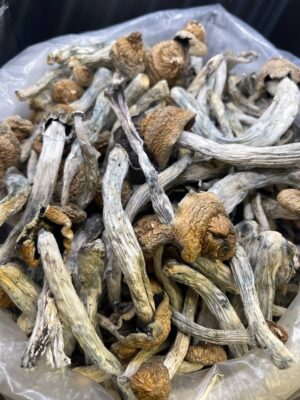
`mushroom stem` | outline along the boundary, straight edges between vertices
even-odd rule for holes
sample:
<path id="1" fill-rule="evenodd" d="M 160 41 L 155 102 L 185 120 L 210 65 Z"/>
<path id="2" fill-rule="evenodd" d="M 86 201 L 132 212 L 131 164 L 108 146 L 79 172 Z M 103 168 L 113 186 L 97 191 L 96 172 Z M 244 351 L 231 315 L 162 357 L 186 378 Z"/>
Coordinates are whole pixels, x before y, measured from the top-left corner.
<path id="1" fill-rule="evenodd" d="M 173 345 L 167 354 L 163 363 L 168 370 L 169 376 L 171 380 L 176 373 L 185 357 L 188 350 L 189 345 L 190 341 L 190 337 L 184 333 L 178 331 L 176 337 L 175 341 Z M 182 313 L 187 319 L 193 320 L 196 312 L 197 305 L 198 299 L 198 295 L 194 291 L 189 288 L 187 291 L 182 311 Z"/>
<path id="2" fill-rule="evenodd" d="M 300 151 L 300 147 L 299 143 L 294 143 L 283 145 L 264 147 L 254 147 L 242 144 L 221 144 L 192 133 L 184 131 L 182 133 L 177 141 L 177 145 L 198 152 L 203 155 L 237 166 L 243 166 L 249 168 L 259 167 L 262 168 L 291 168 L 299 165 Z"/>
<path id="3" fill-rule="evenodd" d="M 162 80 L 158 82 L 147 91 L 138 99 L 136 103 L 131 106 L 129 111 L 131 115 L 136 114 L 134 115 L 139 114 L 145 111 L 150 107 L 152 103 L 161 101 L 169 95 L 169 88 L 167 82 L 164 80 Z"/>
<path id="4" fill-rule="evenodd" d="M 100 383 L 110 379 L 111 376 L 97 367 L 98 366 L 92 365 L 93 366 L 87 365 L 89 366 L 80 366 L 72 369 L 72 371 L 76 373 L 87 377 L 98 383 Z"/>
<path id="5" fill-rule="evenodd" d="M 262 203 L 262 199 L 260 193 L 256 193 L 252 200 L 252 209 L 257 220 L 261 228 L 261 230 L 265 231 L 269 231 L 270 229 L 270 225 L 264 210 Z"/>
<path id="6" fill-rule="evenodd" d="M 30 192 L 30 189 L 28 184 L 28 180 L 22 175 L 14 168 L 11 168 L 6 171 L 5 178 L 6 187 L 7 191 L 7 195 L 0 201 L 0 227 L 11 216 L 15 214 L 20 211 L 26 202 Z"/>
<path id="7" fill-rule="evenodd" d="M 240 344 L 249 345 L 254 345 L 255 342 L 254 337 L 249 331 L 245 330 L 224 330 L 208 328 L 204 326 L 197 324 L 184 316 L 184 315 L 173 308 L 172 311 L 172 321 L 175 326 L 181 331 L 187 334 L 197 338 L 203 341 L 220 345 Z"/>
<path id="8" fill-rule="evenodd" d="M 48 53 L 47 59 L 47 63 L 51 65 L 55 63 L 60 64 L 65 64 L 71 56 L 84 55 L 90 54 L 94 53 L 97 49 L 104 47 L 103 41 L 99 43 L 96 43 L 92 45 L 86 46 L 75 45 L 73 44 L 66 46 L 61 49 L 56 49 Z"/>
<path id="9" fill-rule="evenodd" d="M 56 79 L 68 76 L 70 74 L 70 70 L 68 67 L 64 66 L 65 67 L 59 67 L 53 70 L 48 70 L 42 78 L 32 86 L 25 89 L 16 90 L 16 95 L 19 101 L 25 101 L 34 97 L 40 93 L 50 85 Z"/>
<path id="10" fill-rule="evenodd" d="M 170 201 L 159 184 L 157 172 L 151 163 L 143 148 L 143 142 L 135 128 L 131 120 L 128 108 L 125 101 L 123 92 L 120 87 L 113 90 L 112 94 L 108 94 L 111 105 L 121 123 L 128 140 L 133 150 L 138 156 L 139 163 L 143 171 L 148 184 L 152 203 L 155 212 L 162 223 L 170 223 L 174 215 L 173 209 Z"/>
<path id="11" fill-rule="evenodd" d="M 115 325 L 106 317 L 105 316 L 98 313 L 97 315 L 97 319 L 98 323 L 101 328 L 106 330 L 112 334 L 118 341 L 122 341 L 126 338 L 118 332 L 119 328 L 119 327 Z"/>
<path id="12" fill-rule="evenodd" d="M 181 310 L 183 302 L 182 292 L 177 285 L 173 282 L 163 273 L 162 268 L 162 258 L 164 246 L 159 246 L 155 251 L 153 257 L 153 263 L 155 274 L 159 282 L 161 283 L 169 297 L 171 305 L 177 310 Z"/>
<path id="13" fill-rule="evenodd" d="M 122 368 L 115 356 L 106 349 L 96 332 L 72 284 L 71 278 L 63 262 L 54 236 L 49 232 L 43 230 L 39 232 L 38 241 L 38 249 L 41 256 L 44 271 L 58 308 L 63 317 L 70 326 L 73 334 L 86 354 L 99 368 L 108 373 L 117 375 L 122 372 Z"/>
<path id="14" fill-rule="evenodd" d="M 239 288 L 241 297 L 244 307 L 244 311 L 249 324 L 249 328 L 252 330 L 260 345 L 266 350 L 272 361 L 279 369 L 283 369 L 291 367 L 293 365 L 294 361 L 293 357 L 289 351 L 278 338 L 277 339 L 269 329 L 259 306 L 259 302 L 255 288 L 254 275 L 248 259 L 242 246 L 238 245 L 236 254 L 233 258 L 230 263 L 233 274 Z"/>
<path id="15" fill-rule="evenodd" d="M 210 91 L 208 96 L 208 100 L 212 111 L 225 137 L 234 137 L 230 124 L 229 120 L 227 117 L 224 104 L 221 99 L 215 91 Z"/>
<path id="16" fill-rule="evenodd" d="M 197 101 L 182 88 L 176 87 L 171 90 L 171 97 L 179 106 L 197 113 L 194 129 L 198 134 L 214 140 L 220 143 L 237 143 L 254 146 L 271 146 L 276 143 L 287 130 L 293 122 L 297 114 L 300 95 L 297 85 L 293 81 L 288 78 L 284 78 L 278 85 L 275 96 L 271 104 L 258 120 L 240 136 L 235 138 L 227 138 L 222 135 L 212 122 L 203 108 L 197 102 Z"/>
<path id="17" fill-rule="evenodd" d="M 273 304 L 272 308 L 273 310 L 273 316 L 278 317 L 282 317 L 285 313 L 287 310 L 287 308 Z"/>
<path id="18" fill-rule="evenodd" d="M 111 68 L 112 66 L 112 61 L 110 57 L 111 44 L 106 46 L 102 47 L 97 50 L 92 52 L 93 53 L 84 53 L 82 54 L 78 52 L 74 56 L 73 55 L 71 60 L 69 60 L 69 64 L 70 66 L 80 64 L 98 68 L 102 67 Z"/>
<path id="19" fill-rule="evenodd" d="M 36 171 L 38 160 L 38 156 L 35 150 L 32 149 L 29 157 L 27 163 L 27 176 L 28 182 L 30 185 L 34 182 L 34 178 Z"/>
<path id="20" fill-rule="evenodd" d="M 194 289 L 202 298 L 212 313 L 217 319 L 222 329 L 229 330 L 245 330 L 245 329 L 238 316 L 225 294 L 220 291 L 212 282 L 203 275 L 195 271 L 186 265 L 171 261 L 163 269 L 167 276 Z M 230 348 L 233 354 L 239 356 L 244 354 L 248 351 L 248 347 L 245 345 L 230 345 Z"/>
<path id="21" fill-rule="evenodd" d="M 48 361 L 52 367 L 63 368 L 72 361 L 64 354 L 64 344 L 62 330 L 62 326 L 59 320 L 56 306 L 54 300 L 51 295 L 47 280 L 45 278 L 43 288 L 39 296 L 37 303 L 37 315 L 32 334 L 27 344 L 22 356 L 21 363 L 21 368 L 32 368 L 36 367 L 37 361 L 46 353 Z"/>
<path id="22" fill-rule="evenodd" d="M 121 193 L 122 185 L 128 169 L 128 157 L 125 151 L 119 147 L 115 147 L 110 154 L 107 169 L 103 181 L 103 199 L 104 203 L 103 212 L 104 223 L 106 231 L 106 235 L 117 263 L 120 267 L 124 275 L 132 297 L 137 313 L 138 317 L 142 323 L 146 325 L 152 320 L 154 313 L 154 306 L 149 279 L 146 273 L 145 264 L 143 254 L 132 227 L 122 207 L 121 198 Z"/>

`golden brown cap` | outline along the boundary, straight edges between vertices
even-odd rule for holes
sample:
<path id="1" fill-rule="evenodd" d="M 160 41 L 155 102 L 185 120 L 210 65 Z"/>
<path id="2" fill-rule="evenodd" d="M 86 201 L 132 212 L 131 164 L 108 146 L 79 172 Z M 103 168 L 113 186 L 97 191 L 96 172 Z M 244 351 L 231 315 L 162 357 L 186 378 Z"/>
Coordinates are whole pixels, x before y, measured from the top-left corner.
<path id="1" fill-rule="evenodd" d="M 186 360 L 192 363 L 199 363 L 204 366 L 208 366 L 213 365 L 219 362 L 227 361 L 227 355 L 224 349 L 219 345 L 214 344 L 210 343 L 200 343 L 194 346 L 190 346 L 186 355 Z"/>
<path id="2" fill-rule="evenodd" d="M 168 370 L 162 363 L 156 362 L 143 364 L 140 369 L 130 378 L 130 386 L 138 400 L 167 400 L 171 391 L 171 384 L 169 375 Z"/>
<path id="3" fill-rule="evenodd" d="M 111 350 L 114 355 L 121 361 L 124 362 L 128 362 L 137 354 L 139 350 L 138 348 L 130 347 L 125 345 L 121 342 L 116 342 L 111 346 Z"/>
<path id="4" fill-rule="evenodd" d="M 73 102 L 77 100 L 82 96 L 83 92 L 83 91 L 82 87 L 77 84 L 74 80 L 68 79 L 63 79 L 57 81 L 52 84 L 51 93 L 53 101 L 57 103 L 68 104 Z"/>
<path id="5" fill-rule="evenodd" d="M 12 131 L 16 136 L 16 138 L 20 141 L 25 139 L 31 135 L 33 129 L 33 125 L 31 121 L 22 118 L 18 115 L 15 115 L 8 117 L 3 121 Z"/>
<path id="6" fill-rule="evenodd" d="M 74 81 L 80 86 L 84 88 L 88 87 L 92 83 L 94 76 L 93 70 L 90 68 L 84 65 L 75 65 L 72 70 L 73 76 Z"/>
<path id="7" fill-rule="evenodd" d="M 291 188 L 292 189 L 285 189 L 279 192 L 277 196 L 277 200 L 280 205 L 285 208 L 293 212 L 295 212 L 300 213 L 300 190 Z"/>
<path id="8" fill-rule="evenodd" d="M 198 256 L 204 256 L 213 260 L 217 259 L 224 260 L 230 259 L 235 253 L 237 237 L 233 226 L 227 214 L 221 201 L 213 193 L 203 192 L 199 193 L 191 192 L 185 196 L 179 204 L 174 218 L 172 222 L 173 229 L 176 241 L 183 247 L 181 254 L 182 258 L 187 262 L 194 262 Z"/>
<path id="9" fill-rule="evenodd" d="M 169 85 L 173 85 L 176 81 L 181 75 L 183 71 L 185 64 L 186 59 L 184 50 L 180 43 L 174 40 L 170 40 L 166 41 L 163 41 L 153 46 L 149 52 L 147 56 L 147 65 L 146 69 L 149 76 L 152 84 L 154 84 L 161 80 L 166 80 Z"/>
<path id="10" fill-rule="evenodd" d="M 206 34 L 203 25 L 196 21 L 192 20 L 187 23 L 183 28 L 183 29 L 176 33 L 175 39 L 183 44 L 188 43 L 188 50 L 190 55 L 196 56 L 201 57 L 199 56 L 204 56 L 207 52 L 207 47 L 205 43 L 205 38 Z"/>
<path id="11" fill-rule="evenodd" d="M 206 34 L 204 26 L 202 24 L 195 20 L 192 20 L 188 22 L 187 23 L 182 29 L 191 33 L 200 41 L 205 42 L 206 36 Z"/>
<path id="12" fill-rule="evenodd" d="M 134 78 L 137 74 L 143 72 L 145 68 L 145 53 L 142 35 L 140 32 L 134 32 L 126 37 L 122 37 L 118 38 L 111 48 L 110 55 L 112 59 L 115 66 L 123 76 L 130 79 Z"/>
<path id="13" fill-rule="evenodd" d="M 12 166 L 17 166 L 19 163 L 20 155 L 21 153 L 20 144 L 14 132 L 6 125 L 2 123 L 0 126 L 0 159 L 2 163 L 4 168 L 6 169 Z"/>
<path id="14" fill-rule="evenodd" d="M 44 120 L 48 120 L 50 118 L 58 119 L 62 122 L 71 125 L 73 125 L 74 121 L 73 114 L 75 110 L 73 107 L 67 104 L 57 104 L 50 106 L 48 110 L 45 114 Z"/>
<path id="15" fill-rule="evenodd" d="M 172 106 L 168 106 L 159 108 L 142 119 L 140 127 L 144 142 L 147 149 L 160 169 L 163 169 L 167 164 L 172 152 L 174 146 L 177 140 L 184 129 L 190 129 L 194 123 L 195 115 L 193 112 Z"/>
<path id="16" fill-rule="evenodd" d="M 270 58 L 264 65 L 257 79 L 257 85 L 264 85 L 264 83 L 267 78 L 272 79 L 281 79 L 288 76 L 296 83 L 300 83 L 300 68 L 288 60 L 283 58 Z"/>

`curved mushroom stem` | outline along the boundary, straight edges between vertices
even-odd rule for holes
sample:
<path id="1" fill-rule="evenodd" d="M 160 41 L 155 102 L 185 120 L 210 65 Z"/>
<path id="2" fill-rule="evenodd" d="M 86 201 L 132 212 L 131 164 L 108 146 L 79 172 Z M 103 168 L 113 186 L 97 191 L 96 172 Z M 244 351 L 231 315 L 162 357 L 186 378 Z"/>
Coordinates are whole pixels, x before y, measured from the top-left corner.
<path id="1" fill-rule="evenodd" d="M 222 329 L 236 330 L 243 330 L 245 329 L 238 316 L 225 294 L 220 291 L 213 283 L 200 273 L 195 271 L 186 265 L 171 261 L 165 265 L 163 271 L 173 279 L 194 289 L 202 298 L 207 305 L 209 309 L 216 317 Z M 246 353 L 249 348 L 245 345 L 231 345 L 230 348 L 233 354 L 239 356 Z"/>
<path id="2" fill-rule="evenodd" d="M 173 282 L 163 273 L 162 268 L 162 258 L 164 246 L 159 246 L 159 248 L 155 250 L 153 257 L 153 263 L 155 274 L 158 280 L 163 286 L 165 290 L 169 297 L 171 305 L 177 309 L 177 310 L 181 310 L 183 301 L 182 293 L 178 286 Z"/>
<path id="3" fill-rule="evenodd" d="M 72 371 L 76 373 L 87 377 L 93 380 L 98 383 L 104 382 L 105 381 L 111 378 L 111 375 L 110 375 L 105 372 L 101 370 L 95 365 L 87 366 L 81 366 L 73 368 Z"/>
<path id="4" fill-rule="evenodd" d="M 108 46 L 101 47 L 97 50 L 92 52 L 93 53 L 86 53 L 78 52 L 72 56 L 69 60 L 69 65 L 71 66 L 79 64 L 95 67 L 99 68 L 101 67 L 112 68 L 112 61 L 110 57 L 110 55 L 111 45 L 106 45 Z"/>
<path id="5" fill-rule="evenodd" d="M 209 192 L 216 194 L 223 203 L 227 213 L 231 213 L 237 205 L 245 199 L 250 190 L 251 190 L 274 184 L 281 183 L 289 184 L 300 188 L 300 173 L 298 169 L 293 169 L 288 171 L 280 170 L 274 172 L 272 171 L 260 171 L 252 172 L 248 171 L 242 172 L 232 173 L 221 179 L 210 188 Z"/>
<path id="6" fill-rule="evenodd" d="M 97 320 L 100 327 L 110 332 L 117 340 L 122 341 L 126 338 L 118 332 L 119 328 L 119 327 L 115 325 L 106 317 L 105 316 L 98 313 L 97 316 Z"/>
<path id="7" fill-rule="evenodd" d="M 182 88 L 174 87 L 171 91 L 171 97 L 179 106 L 197 113 L 194 130 L 198 134 L 216 141 L 220 143 L 238 143 L 246 145 L 259 146 L 270 146 L 278 142 L 280 138 L 287 130 L 293 122 L 297 114 L 298 106 L 300 98 L 300 94 L 297 86 L 293 81 L 288 78 L 284 78 L 277 87 L 276 94 L 271 104 L 258 120 L 240 136 L 235 138 L 227 138 L 222 135 L 209 118 L 203 107 L 201 107 L 194 98 Z"/>
<path id="8" fill-rule="evenodd" d="M 26 202 L 30 192 L 29 184 L 27 179 L 22 175 L 14 168 L 11 168 L 6 171 L 5 178 L 6 184 L 7 194 L 0 202 L 0 227 L 11 216 L 15 214 L 20 211 Z"/>
<path id="9" fill-rule="evenodd" d="M 138 155 L 139 163 L 143 171 L 148 184 L 152 203 L 155 212 L 162 223 L 170 223 L 174 215 L 173 209 L 170 201 L 159 184 L 157 172 L 151 163 L 143 148 L 143 142 L 136 130 L 131 120 L 128 108 L 124 98 L 124 94 L 120 88 L 116 88 L 112 93 L 108 95 L 112 107 L 121 123 L 128 140 L 133 150 Z"/>
<path id="10" fill-rule="evenodd" d="M 61 314 L 70 326 L 73 334 L 83 349 L 86 355 L 105 372 L 117 375 L 122 372 L 122 368 L 119 362 L 112 353 L 106 349 L 96 332 L 72 284 L 71 278 L 63 262 L 54 236 L 50 232 L 40 231 L 38 238 L 38 247 L 41 257 L 45 274 L 59 310 Z"/>
<path id="11" fill-rule="evenodd" d="M 224 330 L 208 328 L 199 324 L 195 323 L 173 308 L 172 311 L 172 321 L 178 329 L 183 332 L 199 339 L 203 341 L 220 345 L 241 344 L 255 345 L 254 335 L 244 329 L 242 330 Z"/>
<path id="12" fill-rule="evenodd" d="M 185 357 L 188 350 L 189 345 L 190 341 L 190 336 L 186 335 L 187 334 L 181 332 L 177 332 L 175 341 L 173 345 L 167 354 L 163 363 L 168 370 L 170 379 L 172 379 L 176 373 Z M 198 300 L 198 296 L 190 287 L 187 291 L 182 311 L 182 313 L 187 319 L 193 320 L 196 312 L 197 304 Z"/>
<path id="13" fill-rule="evenodd" d="M 43 77 L 36 83 L 32 86 L 25 89 L 16 90 L 16 95 L 19 101 L 25 101 L 34 97 L 44 90 L 46 88 L 55 80 L 58 78 L 66 77 L 66 76 L 70 75 L 70 70 L 68 67 L 64 66 L 65 67 L 59 67 L 53 70 L 51 70 L 47 71 Z"/>
<path id="14" fill-rule="evenodd" d="M 142 323 L 147 325 L 152 320 L 154 312 L 154 304 L 151 291 L 150 283 L 146 272 L 143 254 L 135 235 L 134 231 L 122 207 L 121 198 L 121 192 L 123 181 L 128 169 L 128 157 L 125 151 L 119 147 L 115 147 L 110 154 L 107 169 L 103 181 L 103 199 L 104 203 L 103 212 L 104 223 L 106 231 L 106 236 L 109 242 L 115 258 L 124 275 L 132 297 L 137 313 L 138 317 Z"/>
<path id="15" fill-rule="evenodd" d="M 299 218 L 299 214 L 298 212 L 294 212 L 283 207 L 279 204 L 279 202 L 273 199 L 266 196 L 262 196 L 262 206 L 269 220 L 270 219 L 283 219 L 298 220 Z"/>
<path id="16" fill-rule="evenodd" d="M 225 137 L 234 137 L 230 124 L 229 119 L 226 114 L 225 108 L 224 104 L 221 99 L 215 91 L 210 91 L 208 97 L 209 103 L 212 111 Z"/>
<path id="17" fill-rule="evenodd" d="M 30 155 L 27 162 L 27 175 L 28 183 L 31 184 L 33 183 L 37 165 L 38 161 L 38 156 L 35 150 L 32 149 L 30 153 Z"/>
<path id="18" fill-rule="evenodd" d="M 99 42 L 101 43 L 96 43 L 92 45 L 86 46 L 75 45 L 73 44 L 66 46 L 60 49 L 56 49 L 47 54 L 47 63 L 50 65 L 57 63 L 58 64 L 65 64 L 71 56 L 75 56 L 75 58 L 78 54 L 85 55 L 94 53 L 96 49 L 102 48 L 105 46 L 103 42 Z"/>
<path id="19" fill-rule="evenodd" d="M 261 227 L 262 230 L 266 231 L 270 230 L 270 225 L 264 210 L 262 203 L 261 195 L 258 193 L 256 193 L 256 194 L 252 200 L 252 208 L 256 218 Z"/>
<path id="20" fill-rule="evenodd" d="M 283 369 L 291 367 L 294 362 L 293 356 L 291 354 L 281 341 L 275 337 L 268 327 L 259 306 L 259 302 L 255 288 L 254 275 L 248 259 L 242 246 L 238 245 L 236 254 L 233 258 L 230 263 L 235 279 L 240 290 L 241 297 L 244 305 L 244 311 L 248 321 L 249 327 L 253 332 L 259 343 L 266 350 L 272 361 L 279 369 Z"/>

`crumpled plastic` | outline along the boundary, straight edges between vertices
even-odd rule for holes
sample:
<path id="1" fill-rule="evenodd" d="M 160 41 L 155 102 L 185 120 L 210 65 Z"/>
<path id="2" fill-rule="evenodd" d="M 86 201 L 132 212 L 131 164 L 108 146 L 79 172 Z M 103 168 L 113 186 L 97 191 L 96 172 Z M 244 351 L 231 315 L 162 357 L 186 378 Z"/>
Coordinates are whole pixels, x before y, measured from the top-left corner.
<path id="1" fill-rule="evenodd" d="M 30 47 L 6 64 L 0 71 L 0 119 L 9 115 L 19 113 L 26 115 L 27 105 L 16 101 L 14 91 L 32 84 L 49 68 L 46 63 L 47 54 L 54 49 L 61 48 L 70 43 L 89 44 L 101 41 L 110 41 L 119 36 L 137 30 L 143 34 L 146 43 L 151 44 L 163 39 L 170 38 L 187 20 L 196 19 L 202 22 L 206 28 L 208 49 L 207 59 L 217 53 L 230 49 L 237 51 L 254 50 L 261 56 L 252 63 L 238 66 L 238 73 L 257 71 L 268 58 L 284 56 L 299 65 L 299 59 L 290 54 L 277 49 L 252 28 L 227 12 L 220 5 L 191 8 L 184 10 L 172 10 L 153 13 L 103 30 L 76 35 L 61 36 Z M 186 375 L 176 376 L 172 384 L 173 389 L 170 399 L 201 400 L 286 400 L 300 390 L 300 294 L 298 294 L 279 323 L 286 328 L 289 334 L 287 346 L 294 356 L 296 361 L 295 365 L 287 370 L 277 370 L 262 350 L 253 351 L 246 356 L 218 364 L 212 368 Z M 109 395 L 97 384 L 68 370 L 63 373 L 52 371 L 42 361 L 34 372 L 26 372 L 20 368 L 20 358 L 25 345 L 26 338 L 15 323 L 10 320 L 4 313 L 0 313 L 0 393 L 13 400 L 22 399 L 48 400 L 111 399 Z"/>

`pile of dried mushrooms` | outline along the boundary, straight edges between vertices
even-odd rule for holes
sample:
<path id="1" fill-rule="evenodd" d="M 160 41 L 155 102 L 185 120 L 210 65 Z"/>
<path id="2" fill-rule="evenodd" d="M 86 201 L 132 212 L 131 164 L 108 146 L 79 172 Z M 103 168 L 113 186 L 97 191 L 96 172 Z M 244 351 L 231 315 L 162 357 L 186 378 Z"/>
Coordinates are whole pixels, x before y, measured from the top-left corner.
<path id="1" fill-rule="evenodd" d="M 204 62 L 207 51 L 204 26 L 191 20 L 172 38 L 147 48 L 140 33 L 134 32 L 111 43 L 86 46 L 71 45 L 48 54 L 49 71 L 31 87 L 16 90 L 19 101 L 27 101 L 32 112 L 27 119 L 13 114 L 0 123 L 0 181 L 1 185 L 0 218 L 3 231 L 9 231 L 0 248 L 0 307 L 15 320 L 29 338 L 20 364 L 25 369 L 35 368 L 43 354 L 53 368 L 62 369 L 66 366 L 99 382 L 117 398 L 135 399 L 168 399 L 175 374 L 192 372 L 245 354 L 255 348 L 263 348 L 276 367 L 283 369 L 293 366 L 293 356 L 285 346 L 289 336 L 277 322 L 298 291 L 299 222 L 300 216 L 300 143 L 295 119 L 298 114 L 300 69 L 286 59 L 272 58 L 256 73 L 237 75 L 235 65 L 252 62 L 258 55 L 251 51 L 237 53 L 226 51 Z"/>

